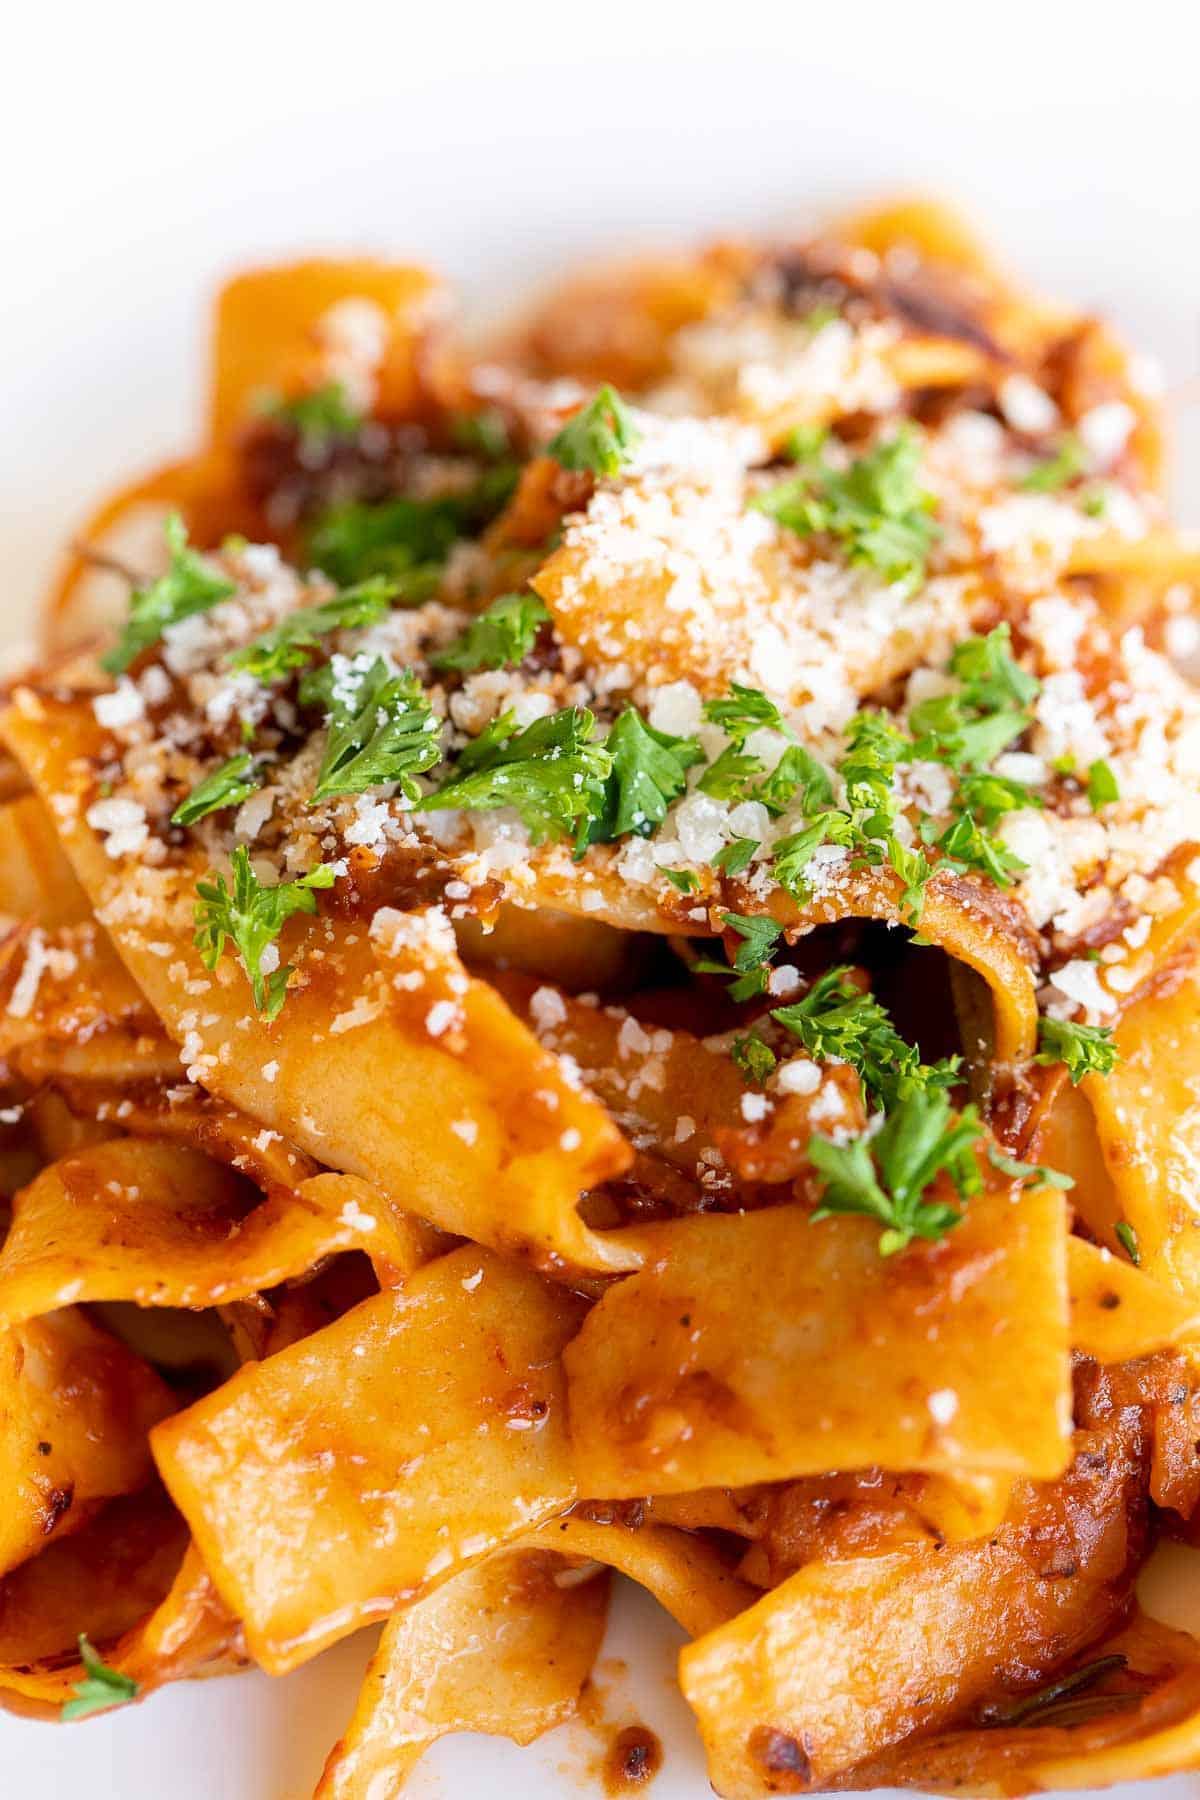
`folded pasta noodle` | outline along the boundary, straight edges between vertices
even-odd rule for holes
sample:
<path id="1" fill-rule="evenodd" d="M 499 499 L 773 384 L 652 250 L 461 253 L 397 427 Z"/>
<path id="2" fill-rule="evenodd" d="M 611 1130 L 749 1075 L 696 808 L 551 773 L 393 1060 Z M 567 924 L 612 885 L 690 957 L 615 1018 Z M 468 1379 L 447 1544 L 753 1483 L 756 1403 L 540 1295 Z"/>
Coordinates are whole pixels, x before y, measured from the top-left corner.
<path id="1" fill-rule="evenodd" d="M 583 275 L 477 354 L 458 335 L 438 280 L 408 265 L 316 259 L 237 275 L 219 297 L 205 441 L 99 504 L 47 597 L 41 662 L 12 684 L 0 727 L 0 1469 L 0 1694 L 10 1706 L 70 1716 L 244 1661 L 279 1675 L 371 1620 L 386 1623 L 356 1710 L 319 1783 L 322 1800 L 395 1794 L 426 1747 L 454 1729 L 531 1741 L 574 1710 L 602 1635 L 608 1569 L 642 1584 L 687 1633 L 678 1676 L 727 1800 L 878 1783 L 1003 1792 L 1152 1774 L 1195 1763 L 1200 1639 L 1135 1614 L 1133 1588 L 1162 1534 L 1195 1542 L 1200 1502 L 1195 1090 L 1200 1068 L 1200 698 L 1174 661 L 1195 652 L 1196 548 L 1166 516 L 1159 411 L 1139 363 L 1104 325 L 1027 293 L 944 208 L 901 200 L 796 240 L 722 245 Z"/>

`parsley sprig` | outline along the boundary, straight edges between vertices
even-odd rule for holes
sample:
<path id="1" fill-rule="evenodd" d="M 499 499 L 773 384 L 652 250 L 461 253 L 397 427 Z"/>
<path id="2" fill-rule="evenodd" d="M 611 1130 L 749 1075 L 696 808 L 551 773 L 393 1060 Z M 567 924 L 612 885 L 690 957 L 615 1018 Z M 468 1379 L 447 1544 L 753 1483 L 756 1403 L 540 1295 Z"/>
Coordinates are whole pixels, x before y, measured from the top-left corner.
<path id="1" fill-rule="evenodd" d="M 1088 460 L 1083 444 L 1075 433 L 1065 433 L 1052 455 L 1035 463 L 1019 482 L 1020 488 L 1027 492 L 1048 493 L 1059 491 L 1086 471 Z"/>
<path id="2" fill-rule="evenodd" d="M 132 590 L 129 612 L 116 645 L 99 659 L 103 668 L 112 675 L 123 674 L 144 651 L 161 639 L 167 628 L 189 617 L 208 610 L 234 593 L 236 587 L 188 546 L 187 533 L 180 514 L 171 513 L 163 526 L 170 555 L 168 570 L 150 585 Z"/>
<path id="3" fill-rule="evenodd" d="M 728 990 L 729 998 L 739 1003 L 767 991 L 770 960 L 784 928 L 767 915 L 742 915 L 731 912 L 723 912 L 721 918 L 726 927 L 740 939 L 730 964 L 723 964 L 707 958 L 699 960 L 695 966 L 699 972 L 734 977 Z"/>
<path id="4" fill-rule="evenodd" d="M 340 591 L 326 600 L 294 610 L 273 627 L 237 651 L 230 658 L 231 667 L 246 673 L 265 685 L 287 678 L 295 670 L 309 665 L 322 640 L 336 631 L 363 628 L 378 622 L 387 612 L 398 591 L 395 583 L 377 575 Z"/>
<path id="5" fill-rule="evenodd" d="M 192 826 L 214 812 L 239 805 L 257 791 L 263 781 L 263 770 L 248 751 L 233 756 L 212 771 L 197 784 L 171 815 L 171 823 L 178 826 Z"/>
<path id="6" fill-rule="evenodd" d="M 814 1222 L 836 1214 L 860 1214 L 876 1220 L 881 1227 L 879 1253 L 887 1257 L 905 1248 L 916 1238 L 937 1241 L 961 1221 L 962 1208 L 948 1200 L 925 1198 L 939 1178 L 947 1178 L 962 1200 L 978 1192 L 983 1182 L 975 1151 L 982 1134 L 977 1112 L 970 1105 L 955 1117 L 947 1094 L 936 1088 L 915 1090 L 892 1107 L 879 1131 L 859 1135 L 841 1143 L 816 1135 L 809 1144 L 809 1158 L 825 1182 L 820 1205 L 812 1216 Z"/>
<path id="7" fill-rule="evenodd" d="M 603 790 L 612 768 L 612 756 L 604 745 L 594 742 L 595 722 L 593 714 L 585 708 L 570 708 L 537 720 L 519 731 L 512 711 L 505 712 L 464 749 L 450 778 L 436 791 L 419 802 L 416 810 L 490 810 L 512 806 L 526 825 L 535 843 L 554 836 L 570 837 L 596 817 L 603 804 Z"/>
<path id="8" fill-rule="evenodd" d="M 1039 1053 L 1033 1058 L 1036 1063 L 1046 1065 L 1062 1064 L 1066 1066 L 1072 1084 L 1076 1085 L 1088 1074 L 1108 1075 L 1115 1067 L 1121 1056 L 1110 1028 L 1043 1017 L 1038 1022 Z"/>
<path id="9" fill-rule="evenodd" d="M 72 1698 L 63 1703 L 59 1714 L 64 1723 L 88 1717 L 96 1713 L 124 1705 L 136 1698 L 140 1687 L 135 1680 L 108 1665 L 92 1645 L 86 1634 L 80 1634 L 78 1641 L 79 1656 L 85 1671 L 83 1678 L 74 1685 Z"/>
<path id="10" fill-rule="evenodd" d="M 516 465 L 506 461 L 484 471 L 464 492 L 422 500 L 400 495 L 380 502 L 345 502 L 325 509 L 314 517 L 304 539 L 305 566 L 317 568 L 340 585 L 351 585 L 374 575 L 385 575 L 397 584 L 399 600 L 406 605 L 418 604 L 436 592 L 447 556 L 458 539 L 476 534 L 494 517 L 511 495 L 517 476 Z"/>
<path id="11" fill-rule="evenodd" d="M 468 672 L 483 669 L 493 670 L 518 665 L 532 650 L 541 626 L 551 618 L 548 610 L 534 593 L 526 592 L 501 595 L 470 623 L 455 642 L 430 657 L 431 667 Z"/>
<path id="12" fill-rule="evenodd" d="M 291 965 L 265 972 L 262 966 L 265 951 L 272 945 L 288 919 L 297 913 L 316 914 L 317 906 L 314 890 L 331 888 L 335 879 L 334 869 L 323 864 L 298 879 L 271 887 L 261 884 L 252 867 L 246 846 L 237 846 L 232 853 L 232 888 L 220 873 L 197 884 L 194 942 L 206 967 L 214 970 L 229 942 L 240 957 L 252 990 L 256 1008 L 269 1019 L 276 1018 L 284 1002 Z"/>
<path id="13" fill-rule="evenodd" d="M 954 1055 L 930 1065 L 922 1064 L 917 1048 L 900 1035 L 883 1005 L 871 994 L 862 991 L 853 983 L 848 965 L 838 965 L 822 974 L 799 1001 L 773 1011 L 771 1016 L 801 1042 L 814 1060 L 846 1062 L 860 1074 L 866 1094 L 889 1107 L 916 1092 L 928 1092 L 951 1087 L 958 1079 L 961 1059 Z"/>
<path id="14" fill-rule="evenodd" d="M 352 405 L 343 383 L 333 381 L 313 390 L 287 397 L 268 394 L 262 408 L 265 415 L 295 432 L 300 440 L 302 456 L 321 457 L 336 440 L 355 437 L 364 423 L 363 414 Z"/>
<path id="15" fill-rule="evenodd" d="M 853 461 L 845 471 L 832 467 L 807 442 L 797 446 L 807 459 L 798 474 L 758 495 L 751 504 L 801 536 L 825 533 L 840 543 L 851 563 L 872 567 L 889 581 L 901 581 L 913 588 L 923 579 L 927 557 L 940 530 L 932 516 L 934 499 L 919 483 L 920 446 L 913 432 L 905 428 Z"/>
<path id="16" fill-rule="evenodd" d="M 440 762 L 439 722 L 424 691 L 410 669 L 394 675 L 382 659 L 361 659 L 327 677 L 324 669 L 302 689 L 302 699 L 312 700 L 319 692 L 328 705 L 328 737 L 311 799 L 312 805 L 386 785 L 397 785 L 410 803 L 422 796 L 415 778 Z"/>
<path id="17" fill-rule="evenodd" d="M 606 384 L 600 388 L 591 401 L 577 412 L 548 444 L 546 453 L 570 471 L 588 471 L 601 478 L 615 477 L 630 459 L 642 437 L 631 413 L 613 386 Z"/>
<path id="18" fill-rule="evenodd" d="M 703 757 L 700 747 L 694 738 L 678 737 L 651 727 L 632 704 L 621 712 L 603 744 L 612 763 L 604 784 L 603 801 L 586 826 L 580 845 L 612 841 L 628 835 L 649 836 L 662 824 L 670 804 L 686 790 L 687 770 Z"/>

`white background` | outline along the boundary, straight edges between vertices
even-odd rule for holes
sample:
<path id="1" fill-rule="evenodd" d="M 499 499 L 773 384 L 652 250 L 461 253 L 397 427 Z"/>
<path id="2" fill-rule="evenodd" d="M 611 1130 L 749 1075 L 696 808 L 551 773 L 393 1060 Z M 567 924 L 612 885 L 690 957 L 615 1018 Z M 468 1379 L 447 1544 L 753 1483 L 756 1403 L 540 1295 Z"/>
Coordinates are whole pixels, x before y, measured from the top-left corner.
<path id="1" fill-rule="evenodd" d="M 446 5 L 336 3 L 56 6 L 25 0 L 3 39 L 0 521 L 4 582 L 0 634 L 18 630 L 59 543 L 99 489 L 189 443 L 198 412 L 206 303 L 223 272 L 282 251 L 367 248 L 434 261 L 485 307 L 513 297 L 564 259 L 722 229 L 779 225 L 873 192 L 924 185 L 975 209 L 1002 248 L 1048 289 L 1103 309 L 1161 358 L 1176 397 L 1184 511 L 1200 524 L 1200 432 L 1186 386 L 1200 368 L 1200 135 L 1196 126 L 1199 32 L 1192 0 L 919 3 L 662 4 Z M 346 1716 L 365 1649 L 358 1639 L 281 1684 L 256 1676 L 164 1693 L 142 1708 L 68 1732 L 0 1718 L 0 1795 L 98 1796 L 142 1800 L 301 1800 Z M 635 1673 L 613 1683 L 612 1712 L 668 1727 L 675 1742 L 653 1800 L 693 1800 L 709 1791 L 669 1682 L 672 1639 L 643 1599 L 625 1600 L 617 1649 Z M 586 1793 L 587 1736 L 575 1727 L 531 1753 L 469 1742 L 441 1747 L 409 1791 L 485 1800 L 521 1782 L 529 1799 Z M 1197 1792 L 1196 1778 L 1180 1778 L 1171 1793 Z"/>

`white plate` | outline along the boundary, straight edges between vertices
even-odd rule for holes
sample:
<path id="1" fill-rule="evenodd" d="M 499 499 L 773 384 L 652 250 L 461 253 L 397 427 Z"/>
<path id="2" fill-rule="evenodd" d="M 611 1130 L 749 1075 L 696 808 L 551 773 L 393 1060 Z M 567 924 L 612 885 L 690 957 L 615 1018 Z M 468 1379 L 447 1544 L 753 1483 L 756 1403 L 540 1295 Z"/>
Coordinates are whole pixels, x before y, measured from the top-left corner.
<path id="1" fill-rule="evenodd" d="M 8 40 L 0 160 L 7 173 L 0 314 L 5 420 L 0 446 L 7 604 L 0 629 L 16 635 L 55 550 L 98 489 L 186 444 L 199 406 L 204 308 L 219 274 L 246 261 L 297 250 L 369 247 L 433 260 L 486 301 L 522 290 L 565 259 L 645 242 L 799 220 L 815 206 L 903 186 L 934 187 L 967 204 L 1031 278 L 1078 302 L 1103 304 L 1122 327 L 1161 358 L 1175 388 L 1197 372 L 1200 233 L 1196 226 L 1195 15 L 1164 0 L 1118 10 L 1011 3 L 1003 9 L 858 0 L 856 7 L 740 6 L 708 20 L 694 4 L 445 8 L 428 17 L 351 0 L 323 9 L 220 3 L 195 9 L 129 4 L 77 10 L 26 7 Z M 348 1714 L 369 1643 L 358 1638 L 280 1683 L 256 1675 L 166 1690 L 144 1706 L 67 1731 L 0 1717 L 0 1795 L 189 1800 L 304 1800 Z M 644 1596 L 623 1589 L 600 1678 L 614 1723 L 643 1719 L 663 1734 L 668 1761 L 650 1790 L 655 1800 L 700 1800 L 709 1790 L 688 1716 L 672 1685 L 675 1632 Z M 597 1740 L 572 1725 L 529 1751 L 474 1738 L 439 1745 L 411 1783 L 413 1799 L 585 1796 Z M 1200 432 L 1182 412 L 1186 511 L 1200 521 Z M 1172 1580 L 1178 1623 L 1200 1622 L 1200 1607 Z M 1195 1795 L 1194 1777 L 1157 1787 L 1156 1800 Z"/>

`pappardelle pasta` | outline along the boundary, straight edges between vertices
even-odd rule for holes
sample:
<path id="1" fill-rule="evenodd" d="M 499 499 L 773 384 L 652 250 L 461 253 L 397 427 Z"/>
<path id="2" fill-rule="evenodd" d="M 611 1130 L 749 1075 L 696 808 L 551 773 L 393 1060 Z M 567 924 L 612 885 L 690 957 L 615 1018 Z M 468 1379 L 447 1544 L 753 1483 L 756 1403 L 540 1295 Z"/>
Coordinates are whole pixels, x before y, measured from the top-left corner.
<path id="1" fill-rule="evenodd" d="M 219 296 L 209 419 L 200 450 L 116 493 L 81 531 L 46 607 L 38 664 L 10 685 L 2 725 L 0 1419 L 0 1699 L 15 1710 L 70 1720 L 142 1699 L 167 1681 L 254 1665 L 283 1674 L 368 1622 L 386 1622 L 356 1709 L 319 1779 L 319 1800 L 387 1800 L 438 1736 L 473 1729 L 528 1742 L 573 1713 L 602 1639 L 611 1569 L 645 1585 L 687 1633 L 678 1668 L 718 1793 L 730 1799 L 893 1784 L 995 1793 L 1097 1785 L 1200 1764 L 1200 1642 L 1140 1611 L 1133 1585 L 1156 1543 L 1200 1530 L 1200 698 L 1178 666 L 1195 647 L 1200 550 L 1166 518 L 1158 406 L 1147 370 L 1101 325 L 1022 291 L 948 212 L 913 201 L 841 219 L 804 241 L 729 244 L 578 276 L 481 349 L 458 336 L 443 288 L 418 268 L 314 261 L 243 273 Z"/>

